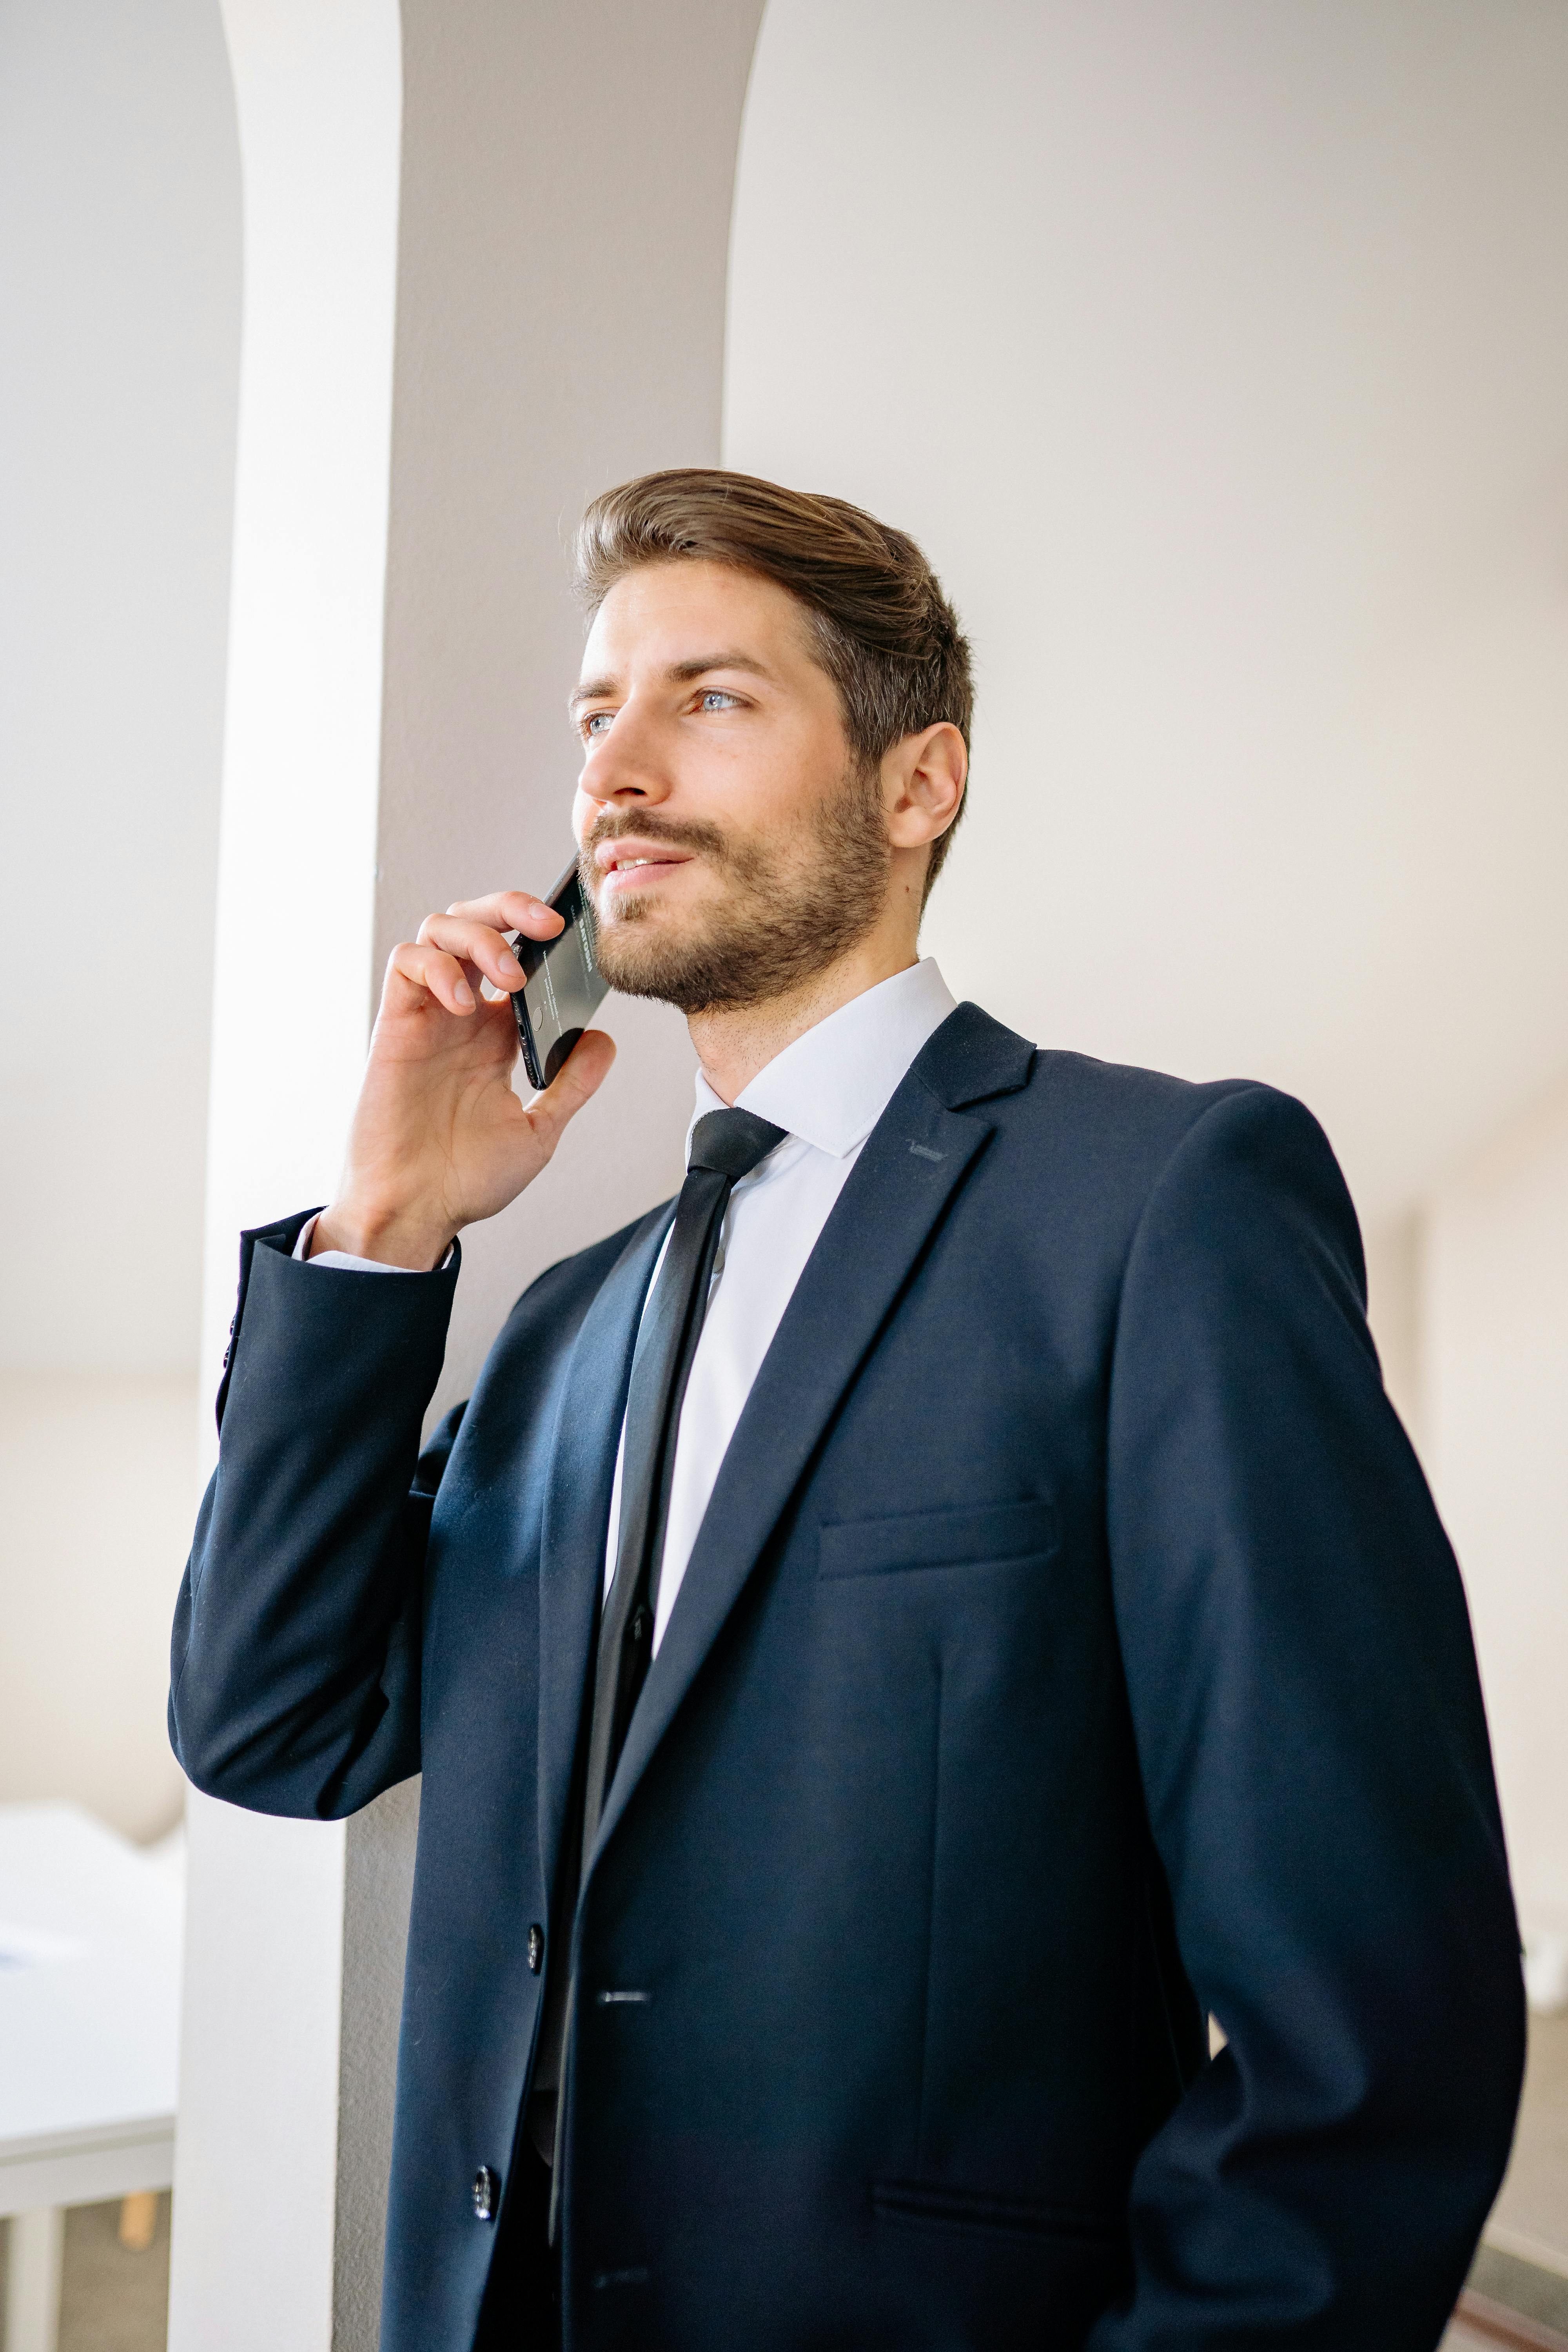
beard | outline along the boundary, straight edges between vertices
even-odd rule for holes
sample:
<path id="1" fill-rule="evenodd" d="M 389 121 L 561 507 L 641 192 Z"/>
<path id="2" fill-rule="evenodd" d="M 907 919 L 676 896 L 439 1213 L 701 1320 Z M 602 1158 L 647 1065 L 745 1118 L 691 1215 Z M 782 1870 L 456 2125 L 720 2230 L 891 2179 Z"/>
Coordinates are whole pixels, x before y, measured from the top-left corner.
<path id="1" fill-rule="evenodd" d="M 877 774 L 852 771 L 838 792 L 819 805 L 807 830 L 781 845 L 732 836 L 710 823 L 666 821 L 655 813 L 602 815 L 583 845 L 580 862 L 584 890 L 596 908 L 595 852 L 603 843 L 633 835 L 704 857 L 723 887 L 719 903 L 689 916 L 679 929 L 660 923 L 655 894 L 617 896 L 612 919 L 598 925 L 595 952 L 604 978 L 619 992 L 668 1003 L 687 1014 L 752 1006 L 788 994 L 833 963 L 873 928 L 882 910 L 891 857 Z"/>

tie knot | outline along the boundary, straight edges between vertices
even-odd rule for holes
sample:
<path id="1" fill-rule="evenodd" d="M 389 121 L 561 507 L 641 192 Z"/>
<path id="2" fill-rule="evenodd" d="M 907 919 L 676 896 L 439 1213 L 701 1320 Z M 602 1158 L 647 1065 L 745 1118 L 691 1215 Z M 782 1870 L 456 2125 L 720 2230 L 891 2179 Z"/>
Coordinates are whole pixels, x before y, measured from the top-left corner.
<path id="1" fill-rule="evenodd" d="M 749 1112 L 737 1109 L 723 1109 L 705 1115 L 695 1123 L 689 1158 L 689 1169 L 710 1170 L 722 1174 L 734 1181 L 750 1173 L 784 1138 L 787 1131 Z"/>

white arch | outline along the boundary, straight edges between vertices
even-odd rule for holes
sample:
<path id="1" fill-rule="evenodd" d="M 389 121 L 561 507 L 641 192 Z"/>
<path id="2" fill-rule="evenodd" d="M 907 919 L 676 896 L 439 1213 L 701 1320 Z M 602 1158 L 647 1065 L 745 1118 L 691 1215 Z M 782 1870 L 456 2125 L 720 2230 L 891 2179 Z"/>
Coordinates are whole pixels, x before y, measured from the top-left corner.
<path id="1" fill-rule="evenodd" d="M 246 264 L 238 485 L 223 821 L 207 1236 L 206 1382 L 211 1392 L 231 1308 L 237 1228 L 323 1196 L 332 1181 L 384 950 L 427 907 L 504 878 L 538 884 L 561 859 L 572 770 L 559 709 L 578 646 L 562 541 L 586 493 L 647 467 L 717 459 L 730 195 L 741 110 L 761 0 L 683 0 L 653 11 L 633 0 L 223 0 L 241 126 Z M 275 1823 L 195 1801 L 170 2340 L 174 2352 L 356 2352 L 376 2341 L 393 2054 L 417 1792 L 401 1790 L 346 1827 Z M 633 1050 L 526 1204 L 469 1250 L 446 1386 L 464 1393 L 487 1336 L 530 1274 L 656 1199 L 678 1171 L 689 1048 L 675 1018 L 627 1004 L 614 1018 Z"/>

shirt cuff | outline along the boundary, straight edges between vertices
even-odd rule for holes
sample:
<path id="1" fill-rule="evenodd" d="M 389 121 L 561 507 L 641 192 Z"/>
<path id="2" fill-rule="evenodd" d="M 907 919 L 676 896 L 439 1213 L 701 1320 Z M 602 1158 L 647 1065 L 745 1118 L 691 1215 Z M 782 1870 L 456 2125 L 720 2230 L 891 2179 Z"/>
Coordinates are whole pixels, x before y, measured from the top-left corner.
<path id="1" fill-rule="evenodd" d="M 327 1250 L 311 1258 L 310 1246 L 319 1218 L 319 1213 L 301 1227 L 292 1254 L 294 1258 L 318 1267 L 367 1272 L 374 1274 L 418 1274 L 429 1269 L 413 1269 L 371 1260 L 336 1250 Z M 444 1271 L 451 1262 L 455 1244 L 450 1245 L 436 1271 Z"/>

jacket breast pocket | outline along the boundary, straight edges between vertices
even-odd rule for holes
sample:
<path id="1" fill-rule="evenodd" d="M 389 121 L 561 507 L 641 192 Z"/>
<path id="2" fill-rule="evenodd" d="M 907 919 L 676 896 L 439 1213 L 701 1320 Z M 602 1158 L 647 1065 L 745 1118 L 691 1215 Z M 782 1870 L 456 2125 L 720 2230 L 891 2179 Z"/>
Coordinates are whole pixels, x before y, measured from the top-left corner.
<path id="1" fill-rule="evenodd" d="M 819 1579 L 836 1580 L 915 1570 L 988 1566 L 1050 1556 L 1059 1546 L 1059 1526 L 1055 1506 L 1046 1498 L 1029 1498 L 824 1525 L 819 1533 Z"/>

